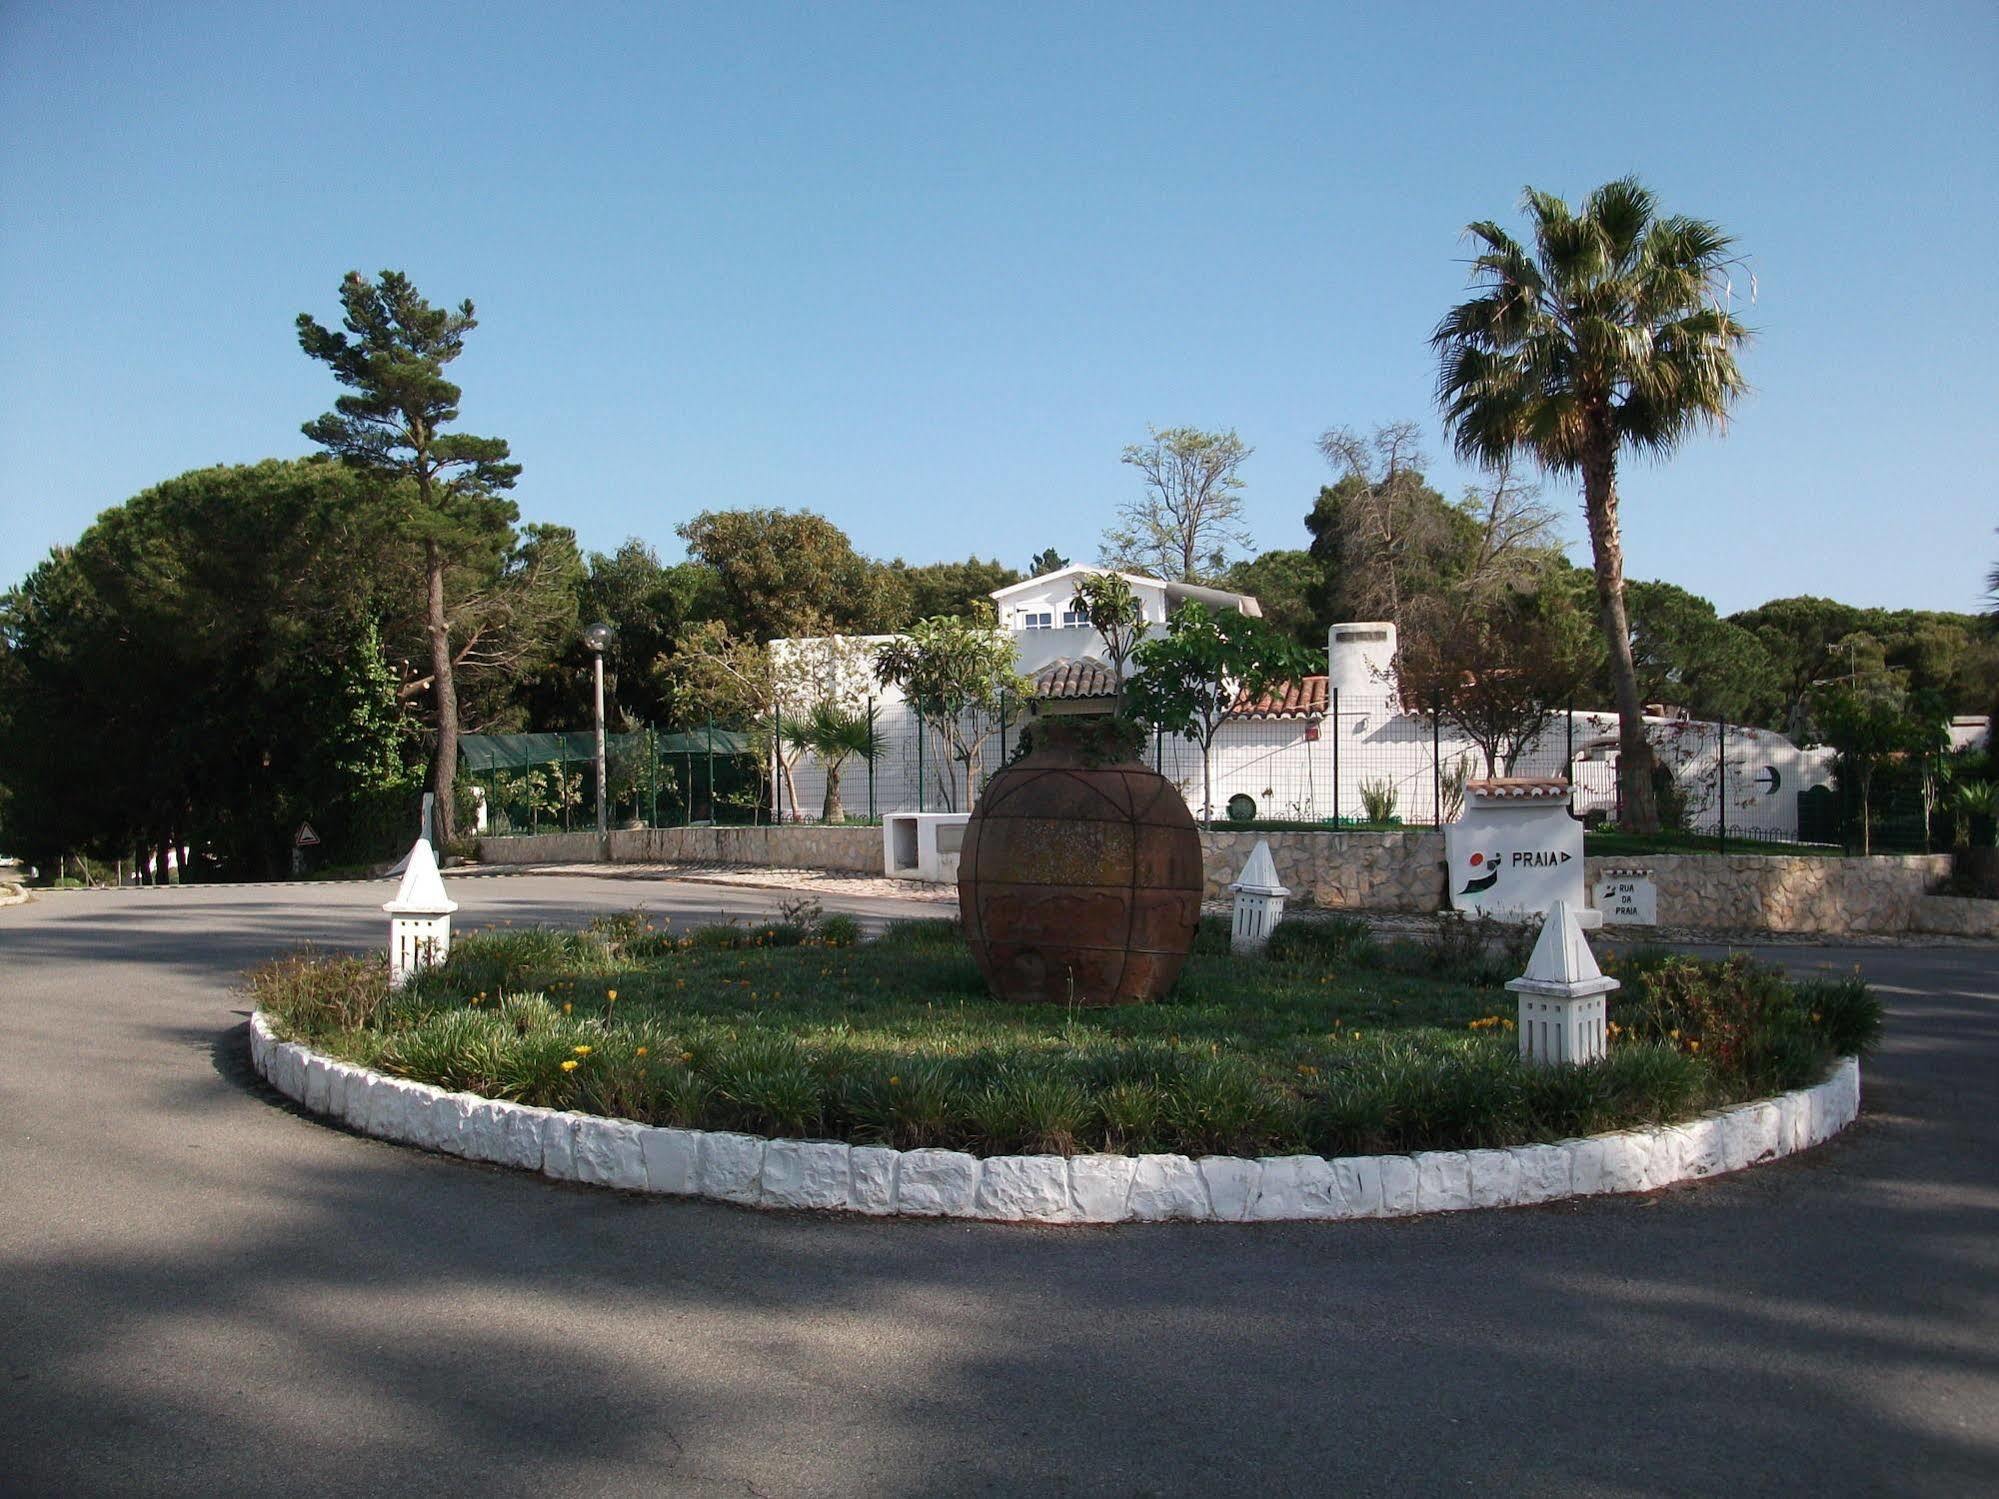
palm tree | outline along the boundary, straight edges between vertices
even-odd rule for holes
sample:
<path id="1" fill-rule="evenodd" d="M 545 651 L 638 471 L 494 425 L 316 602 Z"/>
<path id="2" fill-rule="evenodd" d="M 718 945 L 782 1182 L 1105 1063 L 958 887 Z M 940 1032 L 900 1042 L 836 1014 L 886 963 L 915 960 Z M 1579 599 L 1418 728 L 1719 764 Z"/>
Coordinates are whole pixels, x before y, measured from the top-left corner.
<path id="1" fill-rule="evenodd" d="M 1658 815 L 1625 609 L 1616 466 L 1624 448 L 1663 458 L 1694 429 L 1722 426 L 1731 402 L 1747 388 L 1735 358 L 1750 332 L 1728 312 L 1725 300 L 1733 239 L 1709 222 L 1678 216 L 1658 217 L 1654 196 L 1633 177 L 1596 188 L 1575 211 L 1560 198 L 1529 188 L 1522 201 L 1532 229 L 1532 253 L 1491 220 L 1472 223 L 1465 232 L 1481 249 L 1472 262 L 1471 285 L 1481 293 L 1449 311 L 1431 338 L 1440 358 L 1438 400 L 1458 455 L 1494 465 L 1509 453 L 1525 453 L 1550 472 L 1581 475 L 1599 608 L 1620 721 L 1620 786 L 1625 824 L 1636 831 L 1657 831 Z"/>
<path id="2" fill-rule="evenodd" d="M 797 731 L 796 741 L 819 758 L 825 770 L 826 784 L 821 820 L 835 825 L 845 820 L 840 790 L 840 774 L 846 760 L 857 755 L 864 760 L 872 760 L 875 749 L 872 724 L 867 714 L 849 711 L 831 703 L 823 702 L 814 707 L 803 726 Z"/>

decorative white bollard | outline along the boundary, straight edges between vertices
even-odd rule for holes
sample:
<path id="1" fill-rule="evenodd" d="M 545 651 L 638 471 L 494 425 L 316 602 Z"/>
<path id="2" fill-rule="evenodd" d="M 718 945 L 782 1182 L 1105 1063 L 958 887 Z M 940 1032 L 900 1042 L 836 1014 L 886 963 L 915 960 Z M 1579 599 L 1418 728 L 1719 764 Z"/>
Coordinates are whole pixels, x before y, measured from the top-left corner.
<path id="1" fill-rule="evenodd" d="M 399 988 L 422 969 L 444 962 L 450 948 L 450 917 L 459 907 L 447 897 L 429 839 L 419 838 L 405 862 L 402 881 L 395 898 L 382 907 L 391 916 L 389 949 L 391 988 Z"/>
<path id="2" fill-rule="evenodd" d="M 1577 1065 L 1606 1056 L 1606 995 L 1619 987 L 1618 981 L 1602 974 L 1588 946 L 1577 918 L 1567 901 L 1558 899 L 1552 906 L 1524 974 L 1505 986 L 1519 996 L 1517 1025 L 1521 1061 L 1545 1065 Z"/>
<path id="3" fill-rule="evenodd" d="M 1235 896 L 1232 915 L 1231 950 L 1236 955 L 1259 955 L 1267 946 L 1270 936 L 1281 919 L 1285 900 L 1291 892 L 1279 883 L 1267 840 L 1260 839 L 1237 879 L 1230 887 Z"/>

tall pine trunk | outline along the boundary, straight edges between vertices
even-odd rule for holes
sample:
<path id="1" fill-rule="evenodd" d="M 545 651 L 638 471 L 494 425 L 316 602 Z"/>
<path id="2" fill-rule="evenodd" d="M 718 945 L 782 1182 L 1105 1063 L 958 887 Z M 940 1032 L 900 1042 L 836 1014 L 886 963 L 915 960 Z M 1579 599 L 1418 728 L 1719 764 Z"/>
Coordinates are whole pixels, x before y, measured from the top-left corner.
<path id="1" fill-rule="evenodd" d="M 444 558 L 435 540 L 425 541 L 427 597 L 426 624 L 431 650 L 438 733 L 433 779 L 440 858 L 455 836 L 455 772 L 458 753 L 459 719 L 444 595 Z"/>
<path id="2" fill-rule="evenodd" d="M 1623 563 L 1618 508 L 1614 438 L 1606 432 L 1589 440 L 1583 463 L 1586 514 L 1592 550 L 1601 629 L 1605 640 L 1620 727 L 1619 785 L 1621 805 L 1618 822 L 1628 831 L 1651 835 L 1659 832 L 1659 818 L 1652 780 L 1654 757 L 1646 732 L 1633 661 L 1624 595 Z"/>

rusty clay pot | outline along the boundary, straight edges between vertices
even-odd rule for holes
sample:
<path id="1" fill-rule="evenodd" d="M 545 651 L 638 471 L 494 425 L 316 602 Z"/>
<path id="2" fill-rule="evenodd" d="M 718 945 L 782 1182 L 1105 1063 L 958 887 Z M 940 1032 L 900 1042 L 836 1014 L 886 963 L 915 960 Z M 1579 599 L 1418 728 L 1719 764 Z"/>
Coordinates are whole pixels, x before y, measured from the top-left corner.
<path id="1" fill-rule="evenodd" d="M 994 996 L 1012 1002 L 1101 1006 L 1157 1000 L 1172 988 L 1192 947 L 1199 921 L 1203 879 L 1202 851 L 1194 821 L 1175 785 L 1134 759 L 1094 764 L 1079 750 L 1050 733 L 1042 745 L 992 778 L 965 827 L 959 867 L 960 908 L 966 939 Z"/>

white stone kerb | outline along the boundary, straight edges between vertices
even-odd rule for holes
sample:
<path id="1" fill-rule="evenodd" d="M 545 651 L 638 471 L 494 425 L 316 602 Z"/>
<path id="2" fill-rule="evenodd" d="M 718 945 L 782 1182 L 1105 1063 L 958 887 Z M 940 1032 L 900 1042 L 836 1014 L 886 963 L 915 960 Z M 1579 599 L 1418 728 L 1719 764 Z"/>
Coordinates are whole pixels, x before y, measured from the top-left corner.
<path id="1" fill-rule="evenodd" d="M 698 1196 L 756 1208 L 841 1210 L 868 1214 L 1058 1224 L 1344 1220 L 1535 1204 L 1571 1197 L 1644 1191 L 1753 1166 L 1819 1144 L 1852 1123 L 1862 1102 L 1858 1060 L 1843 1057 L 1823 1083 L 1677 1124 L 1546 1144 L 1368 1157 L 1191 1158 L 1175 1154 L 979 1157 L 948 1150 L 900 1150 L 823 1141 L 770 1140 L 731 1132 L 670 1129 L 453 1093 L 343 1063 L 277 1037 L 260 1010 L 249 1025 L 252 1067 L 280 1093 L 362 1134 L 580 1182 L 656 1194 Z"/>

